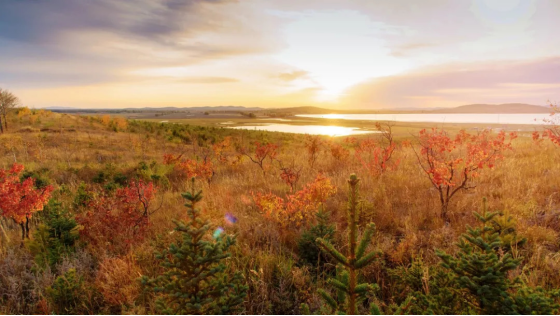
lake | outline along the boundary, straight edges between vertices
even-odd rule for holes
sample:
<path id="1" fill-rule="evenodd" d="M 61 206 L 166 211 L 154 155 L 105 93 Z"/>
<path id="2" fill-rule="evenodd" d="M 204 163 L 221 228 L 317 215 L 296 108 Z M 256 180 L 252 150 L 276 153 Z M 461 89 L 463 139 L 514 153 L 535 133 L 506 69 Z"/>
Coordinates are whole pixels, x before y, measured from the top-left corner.
<path id="1" fill-rule="evenodd" d="M 510 114 L 460 114 L 456 113 L 446 114 L 432 114 L 423 113 L 419 114 L 347 114 L 295 115 L 299 117 L 354 120 L 383 121 L 412 122 L 456 123 L 472 123 L 495 124 L 521 124 L 534 125 L 543 124 L 543 119 L 549 119 L 550 115 L 546 113 Z"/>
<path id="2" fill-rule="evenodd" d="M 340 136 L 359 135 L 361 134 L 376 133 L 377 131 L 360 130 L 360 129 L 352 127 L 330 126 L 322 125 L 301 125 L 279 124 L 265 124 L 261 125 L 249 125 L 230 127 L 228 128 L 241 129 L 254 130 L 267 131 L 291 133 L 310 134 L 317 135 Z"/>

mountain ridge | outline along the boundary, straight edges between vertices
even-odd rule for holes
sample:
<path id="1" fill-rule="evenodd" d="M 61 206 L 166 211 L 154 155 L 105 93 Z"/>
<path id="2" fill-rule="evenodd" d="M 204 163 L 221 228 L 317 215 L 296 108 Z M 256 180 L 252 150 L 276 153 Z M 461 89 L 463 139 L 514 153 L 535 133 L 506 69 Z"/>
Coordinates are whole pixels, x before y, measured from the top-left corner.
<path id="1" fill-rule="evenodd" d="M 193 111 L 197 112 L 212 111 L 240 112 L 245 111 L 252 111 L 282 113 L 305 114 L 361 114 L 384 113 L 451 113 L 480 114 L 501 113 L 505 114 L 540 113 L 549 113 L 551 108 L 544 106 L 527 104 L 523 103 L 504 103 L 500 104 L 470 104 L 449 108 L 401 108 L 391 109 L 387 108 L 381 109 L 347 109 L 343 110 L 335 109 L 330 109 L 313 106 L 307 106 L 280 108 L 247 107 L 241 106 L 213 106 L 191 107 L 145 107 L 141 108 L 99 109 L 72 108 L 70 107 L 48 107 L 44 109 L 60 112 L 92 112 L 145 111 Z"/>

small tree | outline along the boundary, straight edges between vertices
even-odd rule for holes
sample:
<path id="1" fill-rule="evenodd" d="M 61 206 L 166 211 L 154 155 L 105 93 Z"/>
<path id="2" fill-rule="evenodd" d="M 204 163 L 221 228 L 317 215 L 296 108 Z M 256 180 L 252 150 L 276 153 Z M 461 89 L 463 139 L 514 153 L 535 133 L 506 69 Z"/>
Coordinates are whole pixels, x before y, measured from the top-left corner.
<path id="1" fill-rule="evenodd" d="M 368 172 L 371 176 L 378 176 L 388 171 L 396 169 L 399 164 L 399 160 L 396 160 L 392 157 L 396 148 L 396 144 L 393 139 L 392 126 L 390 123 L 383 124 L 379 123 L 376 123 L 376 129 L 379 131 L 380 135 L 379 139 L 367 139 L 358 143 L 356 150 L 356 156 L 362 165 Z"/>
<path id="2" fill-rule="evenodd" d="M 310 167 L 313 168 L 316 161 L 319 156 L 320 153 L 323 146 L 324 142 L 321 135 L 306 135 L 305 140 L 305 147 L 307 151 L 308 155 L 308 162 Z"/>
<path id="3" fill-rule="evenodd" d="M 497 161 L 503 158 L 503 153 L 511 148 L 511 141 L 518 136 L 514 133 L 510 133 L 508 142 L 506 133 L 502 130 L 496 137 L 492 137 L 489 130 L 485 130 L 477 134 L 472 135 L 463 130 L 458 133 L 455 138 L 450 137 L 446 131 L 433 128 L 431 131 L 421 130 L 418 138 L 419 150 L 414 150 L 419 164 L 439 195 L 441 206 L 440 216 L 447 222 L 449 222 L 448 212 L 449 202 L 459 191 L 475 188 L 471 180 L 477 177 L 480 171 L 485 168 L 492 169 Z"/>
<path id="4" fill-rule="evenodd" d="M 176 244 L 171 244 L 169 248 L 156 256 L 163 261 L 161 265 L 166 271 L 155 279 L 142 278 L 142 283 L 147 286 L 153 286 L 156 293 L 162 293 L 157 302 L 157 307 L 161 312 L 169 314 L 224 314 L 233 313 L 243 301 L 247 293 L 247 287 L 241 284 L 242 277 L 240 273 L 229 273 L 223 261 L 231 256 L 227 251 L 235 242 L 235 237 L 215 235 L 215 240 L 209 240 L 210 223 L 200 217 L 200 210 L 195 207 L 202 199 L 202 191 L 195 192 L 194 178 L 192 192 L 188 192 L 182 195 L 187 201 L 188 214 L 189 222 L 176 221 L 175 231 L 182 233 L 182 239 Z"/>
<path id="5" fill-rule="evenodd" d="M 253 198 L 257 207 L 265 217 L 274 221 L 284 228 L 288 227 L 292 228 L 296 228 L 307 224 L 314 215 L 319 206 L 325 202 L 330 197 L 336 193 L 336 187 L 332 186 L 331 180 L 320 173 L 313 182 L 306 184 L 304 188 L 292 194 L 287 195 L 286 200 L 271 193 L 266 194 L 258 193 L 254 193 Z"/>
<path id="6" fill-rule="evenodd" d="M 366 250 L 370 244 L 376 226 L 372 223 L 368 225 L 359 243 L 358 242 L 358 222 L 359 218 L 358 203 L 359 198 L 358 191 L 358 184 L 359 180 L 355 174 L 352 174 L 348 182 L 349 186 L 348 209 L 347 213 L 348 219 L 348 238 L 349 246 L 347 255 L 344 255 L 340 252 L 327 240 L 320 238 L 316 239 L 322 250 L 329 254 L 341 267 L 337 278 L 333 279 L 329 279 L 328 283 L 332 286 L 337 289 L 339 293 L 338 300 L 333 299 L 331 295 L 324 290 L 320 290 L 319 293 L 331 309 L 331 313 L 340 312 L 345 312 L 350 315 L 357 314 L 358 310 L 357 306 L 359 302 L 365 299 L 366 294 L 374 289 L 373 285 L 366 283 L 358 284 L 358 271 L 373 262 L 381 252 L 374 251 L 366 254 Z M 378 312 L 378 308 L 374 304 L 370 307 L 373 311 Z"/>
<path id="7" fill-rule="evenodd" d="M 231 137 L 227 135 L 223 140 L 212 145 L 213 155 L 217 162 L 224 164 L 234 165 L 240 162 L 241 155 L 235 153 L 234 144 Z"/>
<path id="8" fill-rule="evenodd" d="M 527 241 L 523 238 L 518 239 L 510 220 L 503 220 L 497 217 L 498 213 L 488 212 L 484 203 L 482 214 L 475 213 L 475 215 L 482 224 L 480 228 L 473 228 L 469 226 L 457 245 L 460 250 L 458 256 L 452 256 L 442 251 L 437 250 L 436 254 L 442 259 L 442 266 L 452 272 L 459 287 L 465 289 L 468 294 L 472 296 L 479 311 L 484 314 L 550 314 L 558 309 L 558 305 L 554 303 L 554 297 L 558 295 L 558 291 L 548 293 L 540 288 L 532 289 L 522 284 L 519 278 L 510 279 L 507 274 L 515 269 L 522 263 L 522 258 L 513 258 L 512 249 L 519 247 Z M 517 288 L 517 293 L 512 291 Z"/>
<path id="9" fill-rule="evenodd" d="M 113 119 L 113 123 L 116 129 L 118 130 L 125 131 L 128 126 L 128 122 L 125 118 L 121 117 L 116 117 Z"/>
<path id="10" fill-rule="evenodd" d="M 255 142 L 255 149 L 253 154 L 248 153 L 248 151 L 244 148 L 240 151 L 243 155 L 248 157 L 251 161 L 259 166 L 264 174 L 267 172 L 268 166 L 266 163 L 267 157 L 271 163 L 275 159 L 277 155 L 278 145 L 269 143 L 265 143 Z"/>
<path id="11" fill-rule="evenodd" d="M 350 155 L 350 151 L 339 143 L 333 140 L 332 140 L 327 143 L 328 147 L 328 150 L 333 158 L 339 163 L 341 163 L 346 162 L 348 158 Z"/>
<path id="12" fill-rule="evenodd" d="M 193 178 L 201 179 L 206 180 L 209 184 L 215 173 L 213 164 L 209 156 L 205 159 L 201 160 L 189 159 L 181 159 L 181 155 L 175 157 L 171 154 L 165 154 L 164 157 L 164 165 L 174 165 L 173 168 L 188 179 Z"/>
<path id="13" fill-rule="evenodd" d="M 100 119 L 101 123 L 105 126 L 109 126 L 111 121 L 111 116 L 109 115 L 103 115 Z"/>
<path id="14" fill-rule="evenodd" d="M 20 179 L 22 173 L 24 169 L 24 165 L 13 164 L 11 168 L 6 170 L 0 169 L 0 215 L 4 217 L 12 219 L 21 226 L 22 234 L 22 243 L 25 238 L 29 238 L 29 221 L 35 212 L 41 211 L 49 199 L 53 190 L 52 186 L 48 185 L 40 189 L 35 188 L 35 179 L 30 177 L 22 181 Z"/>
<path id="15" fill-rule="evenodd" d="M 319 248 L 319 244 L 317 242 L 317 238 L 321 238 L 330 242 L 333 240 L 335 229 L 334 225 L 329 222 L 329 214 L 324 209 L 322 205 L 321 205 L 316 215 L 317 223 L 303 232 L 297 243 L 300 260 L 304 263 L 323 270 L 330 256 L 324 252 Z"/>
<path id="16" fill-rule="evenodd" d="M 281 160 L 278 160 L 279 168 L 281 172 L 280 175 L 281 179 L 290 187 L 290 193 L 295 191 L 303 170 L 303 166 L 296 167 L 295 161 L 292 161 L 291 166 L 284 166 Z"/>
<path id="17" fill-rule="evenodd" d="M 543 137 L 549 138 L 554 145 L 560 146 L 560 107 L 556 104 L 550 104 L 551 111 L 550 118 L 543 121 L 548 125 L 545 126 L 545 130 L 543 133 Z M 535 138 L 535 136 L 532 137 Z"/>
<path id="18" fill-rule="evenodd" d="M 81 228 L 70 213 L 66 210 L 62 208 L 61 203 L 53 199 L 51 199 L 45 208 L 42 215 L 43 222 L 34 233 L 33 240 L 30 240 L 26 245 L 34 256 L 36 264 L 42 268 L 50 267 L 52 268 L 61 261 L 63 257 L 71 253 L 75 250 L 75 245 L 79 238 L 79 231 Z"/>
<path id="19" fill-rule="evenodd" d="M 18 98 L 12 93 L 6 90 L 0 89 L 0 132 L 4 133 L 4 130 L 8 130 L 7 120 L 7 116 L 8 112 L 16 107 L 20 102 Z M 2 126 L 2 117 L 3 121 L 4 126 Z"/>
<path id="20" fill-rule="evenodd" d="M 100 193 L 97 197 L 93 198 L 86 195 L 80 198 L 82 204 L 86 204 L 87 211 L 78 215 L 76 219 L 83 227 L 80 233 L 84 240 L 90 243 L 90 245 L 102 250 L 108 250 L 114 253 L 126 253 L 131 245 L 138 243 L 143 239 L 145 231 L 149 224 L 149 218 L 157 209 L 152 208 L 152 203 L 154 199 L 157 189 L 152 182 L 146 183 L 140 180 L 136 181 L 131 181 L 126 187 L 117 189 L 115 193 L 105 191 Z"/>

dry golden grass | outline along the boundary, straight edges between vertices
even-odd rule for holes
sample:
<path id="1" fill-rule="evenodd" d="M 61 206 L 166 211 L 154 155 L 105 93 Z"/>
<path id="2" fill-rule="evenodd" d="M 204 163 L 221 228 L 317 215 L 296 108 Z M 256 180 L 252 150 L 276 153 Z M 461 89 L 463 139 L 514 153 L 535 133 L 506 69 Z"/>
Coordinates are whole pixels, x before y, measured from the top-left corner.
<path id="1" fill-rule="evenodd" d="M 480 210 L 482 199 L 487 197 L 489 210 L 505 212 L 516 220 L 519 234 L 528 237 L 528 245 L 519 251 L 527 268 L 519 272 L 529 285 L 559 288 L 560 248 L 560 149 L 547 142 L 537 145 L 526 135 L 521 134 L 503 160 L 492 170 L 484 170 L 476 180 L 477 188 L 458 194 L 450 204 L 451 225 L 445 226 L 439 215 L 439 202 L 437 194 L 419 166 L 411 148 L 398 148 L 394 156 L 402 162 L 397 170 L 375 177 L 369 176 L 352 156 L 346 161 L 338 162 L 326 151 L 322 151 L 313 168 L 309 168 L 301 136 L 260 132 L 205 130 L 190 126 L 192 133 L 201 132 L 218 137 L 228 134 L 247 144 L 252 140 L 265 138 L 280 145 L 279 160 L 304 167 L 298 187 L 313 180 L 320 171 L 329 177 L 338 189 L 336 195 L 327 201 L 325 206 L 331 213 L 332 222 L 337 228 L 336 241 L 340 247 L 345 233 L 346 179 L 349 174 L 357 173 L 361 179 L 362 208 L 360 223 L 374 222 L 378 228 L 374 245 L 384 252 L 385 266 L 375 265 L 365 270 L 364 278 L 381 286 L 380 298 L 389 298 L 392 284 L 383 269 L 409 264 L 414 257 L 421 256 L 427 264 L 436 264 L 439 260 L 433 250 L 440 249 L 453 253 L 456 249 L 454 244 L 467 225 L 477 224 L 472 212 Z M 260 214 L 252 201 L 251 192 L 272 192 L 282 197 L 289 192 L 289 186 L 282 182 L 277 165 L 265 174 L 252 162 L 246 159 L 236 166 L 216 164 L 216 173 L 210 183 L 199 182 L 198 186 L 204 190 L 203 212 L 215 225 L 225 227 L 227 233 L 238 234 L 238 242 L 229 261 L 230 268 L 241 270 L 250 289 L 245 306 L 245 313 L 253 314 L 274 313 L 298 313 L 300 303 L 308 302 L 312 308 L 320 305 L 315 290 L 324 284 L 324 276 L 314 279 L 315 273 L 297 265 L 298 256 L 296 242 L 301 230 L 283 230 Z M 93 179 L 101 171 L 131 175 L 141 161 L 161 163 L 165 153 L 183 153 L 192 158 L 202 149 L 191 143 L 186 144 L 170 136 L 163 125 L 153 124 L 153 133 L 148 128 L 130 123 L 127 128 L 120 120 L 117 132 L 101 120 L 55 113 L 43 114 L 31 119 L 27 116 L 12 117 L 10 132 L 0 135 L 0 168 L 6 168 L 15 162 L 25 164 L 26 170 L 40 171 L 59 189 L 55 196 L 67 207 L 71 207 L 76 190 L 81 182 L 94 186 Z M 162 207 L 152 216 L 148 237 L 124 258 L 97 257 L 94 269 L 95 279 L 94 283 L 106 302 L 106 312 L 153 312 L 153 297 L 141 297 L 139 284 L 136 279 L 139 274 L 155 276 L 160 270 L 153 253 L 168 245 L 174 238 L 172 219 L 183 219 L 186 211 L 180 193 L 187 190 L 187 181 L 169 173 L 169 185 L 160 186 L 154 204 Z M 17 228 L 6 227 L 11 241 L 4 249 L 17 246 L 19 233 Z M 228 225 L 223 217 L 228 212 L 239 218 L 236 224 Z"/>

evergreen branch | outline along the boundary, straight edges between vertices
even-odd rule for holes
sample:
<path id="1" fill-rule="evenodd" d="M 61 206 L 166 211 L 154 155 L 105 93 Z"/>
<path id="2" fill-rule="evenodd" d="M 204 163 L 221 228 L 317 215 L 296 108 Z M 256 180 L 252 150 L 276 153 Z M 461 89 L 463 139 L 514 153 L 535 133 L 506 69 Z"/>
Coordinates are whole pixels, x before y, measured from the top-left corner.
<path id="1" fill-rule="evenodd" d="M 321 238 L 317 238 L 316 242 L 317 242 L 321 249 L 325 252 L 329 254 L 336 260 L 340 263 L 346 266 L 348 266 L 348 259 L 334 248 L 334 246 L 329 242 Z"/>
<path id="2" fill-rule="evenodd" d="M 348 285 L 336 279 L 331 278 L 331 279 L 328 280 L 328 284 L 329 284 L 341 291 L 346 292 L 344 293 L 349 293 Z"/>
<path id="3" fill-rule="evenodd" d="M 371 240 L 372 236 L 375 231 L 375 224 L 371 223 L 369 225 L 368 223 L 366 230 L 363 235 L 359 245 L 357 249 L 356 256 L 356 260 L 360 260 L 364 254 L 367 247 L 371 242 Z"/>
<path id="4" fill-rule="evenodd" d="M 359 260 L 354 263 L 354 266 L 356 269 L 360 269 L 366 266 L 374 260 L 381 253 L 378 251 L 373 251 L 364 256 Z"/>
<path id="5" fill-rule="evenodd" d="M 330 294 L 328 294 L 325 290 L 321 289 L 318 289 L 318 293 L 331 308 L 331 313 L 333 313 L 338 309 L 338 305 L 336 301 L 332 298 Z"/>

